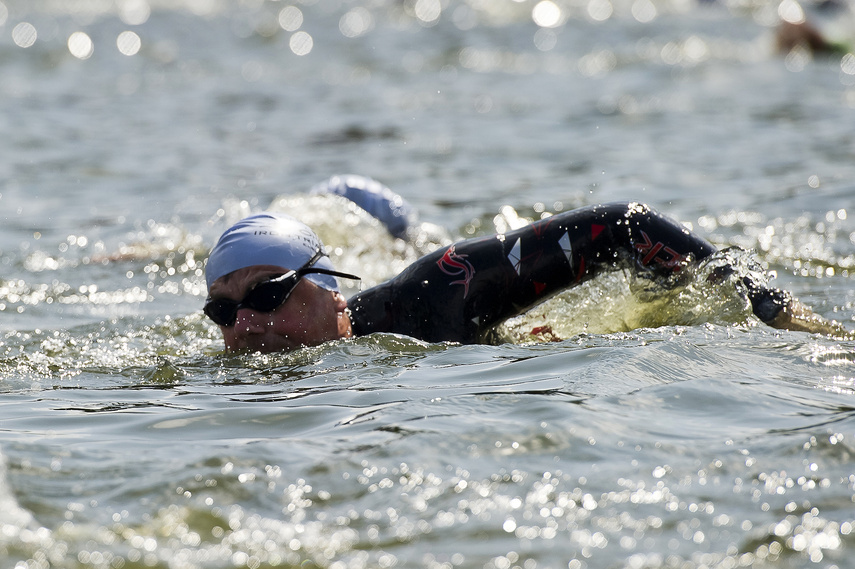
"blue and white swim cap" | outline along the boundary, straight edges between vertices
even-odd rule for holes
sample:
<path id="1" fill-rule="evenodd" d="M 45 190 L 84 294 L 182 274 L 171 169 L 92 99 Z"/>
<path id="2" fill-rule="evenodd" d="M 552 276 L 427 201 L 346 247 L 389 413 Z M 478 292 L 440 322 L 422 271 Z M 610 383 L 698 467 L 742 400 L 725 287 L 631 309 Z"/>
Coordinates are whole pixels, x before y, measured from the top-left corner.
<path id="1" fill-rule="evenodd" d="M 235 224 L 222 235 L 208 257 L 206 268 L 206 280 L 208 288 L 219 278 L 240 269 L 257 265 L 272 265 L 291 270 L 300 268 L 313 257 L 318 250 L 325 250 L 322 241 L 308 226 L 294 218 L 283 214 L 271 213 L 260 213 L 248 217 Z M 335 276 L 312 273 L 304 277 L 322 288 L 332 291 L 339 291 Z M 328 256 L 323 256 L 313 266 L 331 270 L 335 269 Z"/>

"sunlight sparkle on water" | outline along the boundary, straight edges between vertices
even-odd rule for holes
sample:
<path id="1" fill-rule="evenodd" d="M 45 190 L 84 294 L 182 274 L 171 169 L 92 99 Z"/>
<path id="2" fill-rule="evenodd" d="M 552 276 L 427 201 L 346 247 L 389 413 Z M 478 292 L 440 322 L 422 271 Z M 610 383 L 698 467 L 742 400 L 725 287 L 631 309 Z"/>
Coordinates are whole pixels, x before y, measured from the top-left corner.
<path id="1" fill-rule="evenodd" d="M 289 41 L 289 46 L 293 53 L 301 56 L 309 54 L 313 48 L 313 39 L 311 35 L 304 31 L 298 31 L 292 35 Z"/>
<path id="2" fill-rule="evenodd" d="M 851 53 L 847 53 L 842 57 L 840 66 L 843 73 L 849 75 L 855 75 L 855 56 Z"/>
<path id="3" fill-rule="evenodd" d="M 37 36 L 37 32 L 35 27 L 31 24 L 27 22 L 21 22 L 12 29 L 12 38 L 16 45 L 23 48 L 31 47 L 36 42 Z"/>
<path id="4" fill-rule="evenodd" d="M 368 10 L 362 7 L 358 7 L 350 10 L 342 16 L 339 22 L 339 29 L 344 37 L 354 38 L 365 34 L 372 28 L 374 24 L 372 15 Z"/>
<path id="5" fill-rule="evenodd" d="M 417 0 L 414 7 L 414 13 L 417 19 L 424 25 L 433 25 L 439 20 L 442 10 L 442 6 L 439 0 Z"/>
<path id="6" fill-rule="evenodd" d="M 139 51 L 141 47 L 141 39 L 135 32 L 129 31 L 122 31 L 117 38 L 117 48 L 123 55 L 130 56 L 136 55 Z"/>
<path id="7" fill-rule="evenodd" d="M 805 22 L 805 14 L 800 4 L 795 0 L 785 0 L 778 6 L 778 14 L 782 20 L 794 24 L 800 24 Z"/>
<path id="8" fill-rule="evenodd" d="M 544 0 L 535 5 L 532 11 L 532 18 L 535 24 L 542 27 L 549 28 L 559 26 L 562 22 L 562 12 L 559 6 L 550 0 Z"/>
<path id="9" fill-rule="evenodd" d="M 610 0 L 592 0 L 588 3 L 587 10 L 588 14 L 593 21 L 604 21 L 609 19 L 613 14 L 614 10 Z"/>
<path id="10" fill-rule="evenodd" d="M 137 25 L 141 25 L 148 21 L 151 14 L 151 8 L 146 0 L 127 0 L 118 4 L 119 18 L 126 24 L 132 26 Z"/>
<path id="11" fill-rule="evenodd" d="M 279 24 L 282 29 L 289 32 L 297 31 L 303 25 L 303 14 L 301 10 L 294 6 L 286 6 L 279 12 L 278 19 Z"/>
<path id="12" fill-rule="evenodd" d="M 79 59 L 87 59 L 92 56 L 94 49 L 93 43 L 90 37 L 85 32 L 75 32 L 68 38 L 68 49 L 73 56 Z"/>
<path id="13" fill-rule="evenodd" d="M 631 11 L 634 18 L 641 23 L 647 23 L 653 20 L 657 15 L 657 10 L 655 5 L 649 0 L 636 0 L 631 7 Z"/>

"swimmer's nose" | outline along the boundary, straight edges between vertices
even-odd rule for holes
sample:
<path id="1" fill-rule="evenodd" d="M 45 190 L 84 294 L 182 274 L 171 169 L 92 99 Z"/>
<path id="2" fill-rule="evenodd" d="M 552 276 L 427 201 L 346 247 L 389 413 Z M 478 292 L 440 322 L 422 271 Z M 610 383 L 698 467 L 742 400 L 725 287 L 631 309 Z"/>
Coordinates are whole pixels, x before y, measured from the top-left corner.
<path id="1" fill-rule="evenodd" d="M 271 317 L 270 313 L 265 313 L 254 310 L 250 308 L 242 308 L 237 311 L 235 325 L 235 333 L 242 334 L 247 334 L 260 333 L 264 332 L 265 328 Z"/>

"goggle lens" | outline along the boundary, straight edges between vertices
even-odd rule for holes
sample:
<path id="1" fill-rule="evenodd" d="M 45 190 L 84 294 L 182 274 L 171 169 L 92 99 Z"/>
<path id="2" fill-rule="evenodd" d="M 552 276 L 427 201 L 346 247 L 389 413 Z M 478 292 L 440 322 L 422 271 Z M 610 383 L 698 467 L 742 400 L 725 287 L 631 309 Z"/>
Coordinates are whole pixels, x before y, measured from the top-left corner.
<path id="1" fill-rule="evenodd" d="M 229 299 L 214 299 L 205 304 L 204 313 L 214 322 L 223 326 L 230 326 L 234 324 L 238 310 L 243 307 L 262 312 L 272 312 L 287 300 L 302 276 L 293 271 L 281 277 L 261 283 L 255 287 L 239 302 Z"/>

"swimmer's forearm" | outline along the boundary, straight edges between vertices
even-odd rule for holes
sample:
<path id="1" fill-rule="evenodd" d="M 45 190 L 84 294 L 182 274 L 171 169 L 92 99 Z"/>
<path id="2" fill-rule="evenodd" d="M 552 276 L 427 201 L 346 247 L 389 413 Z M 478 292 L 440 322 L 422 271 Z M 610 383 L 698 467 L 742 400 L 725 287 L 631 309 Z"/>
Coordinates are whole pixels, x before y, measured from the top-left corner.
<path id="1" fill-rule="evenodd" d="M 809 308 L 793 297 L 789 292 L 778 289 L 757 287 L 748 278 L 742 280 L 748 288 L 748 295 L 754 314 L 762 321 L 769 326 L 778 329 L 814 333 L 839 337 L 851 337 L 852 333 L 836 321 L 826 319 L 816 314 Z"/>

